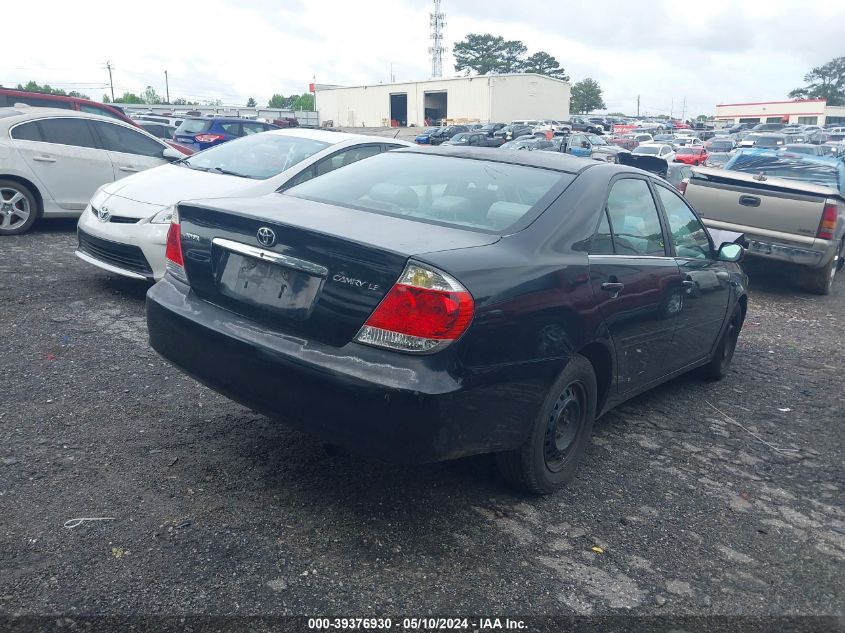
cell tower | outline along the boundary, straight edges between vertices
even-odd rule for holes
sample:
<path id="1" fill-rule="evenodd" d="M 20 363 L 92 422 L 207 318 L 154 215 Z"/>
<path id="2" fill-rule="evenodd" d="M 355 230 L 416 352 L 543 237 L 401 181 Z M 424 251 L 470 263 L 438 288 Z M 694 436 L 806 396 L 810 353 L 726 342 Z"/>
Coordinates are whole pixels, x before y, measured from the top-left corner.
<path id="1" fill-rule="evenodd" d="M 428 50 L 431 55 L 431 61 L 432 69 L 431 74 L 432 78 L 438 78 L 442 76 L 442 66 L 443 56 L 447 49 L 443 45 L 443 28 L 446 24 L 445 19 L 445 15 L 441 10 L 442 0 L 434 0 L 434 10 L 430 15 L 430 21 L 432 46 Z"/>

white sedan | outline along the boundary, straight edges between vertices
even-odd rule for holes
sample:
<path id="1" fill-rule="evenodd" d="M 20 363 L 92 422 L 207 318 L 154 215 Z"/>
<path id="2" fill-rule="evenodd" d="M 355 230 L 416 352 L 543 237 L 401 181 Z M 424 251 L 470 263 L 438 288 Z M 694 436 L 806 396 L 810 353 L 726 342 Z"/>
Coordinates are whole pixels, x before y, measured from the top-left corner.
<path id="1" fill-rule="evenodd" d="M 658 143 L 642 143 L 633 150 L 632 154 L 637 155 L 648 155 L 657 157 L 665 160 L 671 163 L 675 158 L 675 153 L 671 145 Z"/>
<path id="2" fill-rule="evenodd" d="M 296 128 L 270 131 L 240 138 L 211 148 L 174 163 L 157 168 L 100 188 L 94 195 L 78 223 L 79 244 L 76 254 L 80 259 L 109 272 L 137 279 L 158 280 L 164 275 L 166 237 L 175 205 L 181 201 L 202 198 L 257 196 L 279 191 L 370 156 L 399 147 L 410 147 L 414 144 L 396 139 L 319 130 Z"/>
<path id="3" fill-rule="evenodd" d="M 39 217 L 75 217 L 81 214 L 98 187 L 132 174 L 182 158 L 183 154 L 146 132 L 114 119 L 70 110 L 19 106 L 0 109 L 0 235 L 18 234 L 29 230 Z"/>

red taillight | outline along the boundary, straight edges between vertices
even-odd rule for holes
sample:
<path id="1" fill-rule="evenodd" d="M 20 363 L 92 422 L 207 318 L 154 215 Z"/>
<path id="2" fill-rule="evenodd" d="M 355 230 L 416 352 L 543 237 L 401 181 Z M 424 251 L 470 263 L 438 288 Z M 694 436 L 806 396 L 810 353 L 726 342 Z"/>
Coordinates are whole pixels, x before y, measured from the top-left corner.
<path id="1" fill-rule="evenodd" d="M 178 212 L 175 210 L 167 234 L 165 255 L 166 259 L 166 271 L 182 281 L 186 281 L 186 275 L 184 269 L 184 261 L 181 244 L 181 230 Z"/>
<path id="2" fill-rule="evenodd" d="M 444 347 L 461 336 L 470 324 L 474 313 L 474 301 L 469 292 L 458 282 L 450 276 L 434 269 L 415 264 L 409 264 L 398 281 L 385 296 L 356 336 L 356 341 L 393 350 L 420 353 L 432 352 Z"/>
<path id="3" fill-rule="evenodd" d="M 194 137 L 196 142 L 209 143 L 225 140 L 225 136 L 217 134 L 199 134 Z"/>
<path id="4" fill-rule="evenodd" d="M 831 240 L 835 239 L 835 232 L 837 216 L 837 204 L 829 203 L 824 206 L 822 217 L 816 237 L 820 239 Z"/>

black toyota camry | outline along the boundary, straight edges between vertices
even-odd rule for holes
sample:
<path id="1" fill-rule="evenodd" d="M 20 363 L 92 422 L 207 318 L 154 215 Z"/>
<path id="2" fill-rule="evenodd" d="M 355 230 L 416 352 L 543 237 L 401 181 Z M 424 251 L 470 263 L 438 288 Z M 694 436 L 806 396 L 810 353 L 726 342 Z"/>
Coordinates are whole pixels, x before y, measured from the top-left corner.
<path id="1" fill-rule="evenodd" d="M 545 494 L 558 488 L 572 475 L 590 437 L 594 419 L 622 401 L 693 368 L 714 380 L 727 373 L 746 311 L 746 278 L 737 263 L 743 252 L 738 244 L 715 244 L 688 203 L 662 179 L 633 168 L 550 153 L 448 148 L 411 149 L 379 154 L 270 196 L 180 203 L 167 238 L 167 275 L 147 293 L 147 314 L 151 344 L 162 355 L 199 380 L 235 400 L 330 442 L 385 459 L 424 462 L 495 452 L 504 476 L 525 488 Z"/>

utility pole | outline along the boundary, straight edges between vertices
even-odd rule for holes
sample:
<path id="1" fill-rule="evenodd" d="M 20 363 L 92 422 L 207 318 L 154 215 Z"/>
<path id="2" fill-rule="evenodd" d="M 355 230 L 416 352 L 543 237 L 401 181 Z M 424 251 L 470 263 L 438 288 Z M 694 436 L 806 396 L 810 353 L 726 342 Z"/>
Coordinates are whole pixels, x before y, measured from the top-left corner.
<path id="1" fill-rule="evenodd" d="M 686 99 L 684 95 L 682 109 L 681 120 L 684 121 L 685 119 L 685 101 Z"/>
<path id="2" fill-rule="evenodd" d="M 674 105 L 674 97 L 671 98 L 670 113 L 670 119 L 674 118 L 673 117 Z"/>
<path id="3" fill-rule="evenodd" d="M 169 105 L 170 102 L 169 93 L 169 89 L 168 72 L 166 69 L 164 72 L 165 76 L 166 86 L 166 100 Z"/>
<path id="4" fill-rule="evenodd" d="M 112 66 L 108 60 L 106 66 L 107 70 L 108 68 L 112 103 L 115 101 L 113 82 L 112 75 Z"/>
<path id="5" fill-rule="evenodd" d="M 637 95 L 637 118 L 639 118 L 640 114 L 640 95 Z"/>

